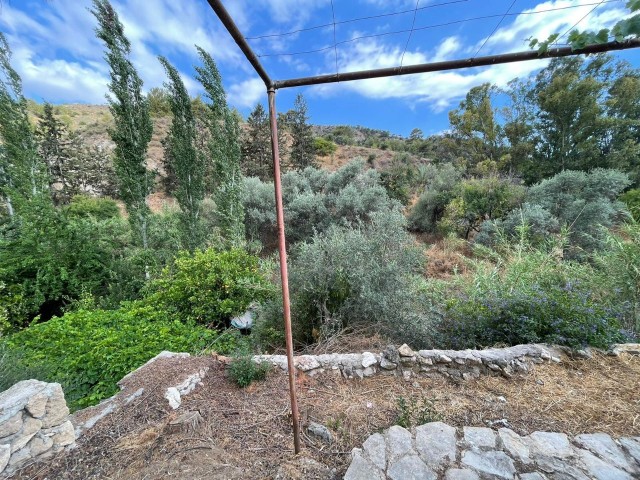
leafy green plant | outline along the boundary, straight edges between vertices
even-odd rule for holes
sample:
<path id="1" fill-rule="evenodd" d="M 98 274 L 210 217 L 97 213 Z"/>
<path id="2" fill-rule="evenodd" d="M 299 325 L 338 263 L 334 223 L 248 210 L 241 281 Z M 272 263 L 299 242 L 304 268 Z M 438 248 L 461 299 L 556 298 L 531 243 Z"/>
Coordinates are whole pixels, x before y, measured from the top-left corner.
<path id="1" fill-rule="evenodd" d="M 435 398 L 415 398 L 407 399 L 401 395 L 397 400 L 397 407 L 398 411 L 395 424 L 405 428 L 410 428 L 414 426 L 424 425 L 423 424 L 442 420 L 442 416 L 437 411 L 435 407 Z"/>
<path id="2" fill-rule="evenodd" d="M 313 148 L 316 155 L 321 156 L 328 156 L 336 152 L 338 146 L 333 142 L 325 138 L 321 137 L 316 137 L 313 141 Z"/>
<path id="3" fill-rule="evenodd" d="M 218 328 L 226 326 L 232 317 L 245 311 L 251 302 L 267 300 L 274 292 L 272 285 L 261 270 L 259 259 L 240 249 L 221 251 L 211 248 L 203 251 L 197 250 L 193 253 L 181 252 L 171 266 L 165 268 L 159 278 L 151 282 L 144 300 L 145 304 L 155 306 L 174 318 L 184 322 L 193 322 Z"/>
<path id="4" fill-rule="evenodd" d="M 118 389 L 116 383 L 125 375 L 164 350 L 198 353 L 209 347 L 221 353 L 234 351 L 236 338 L 228 335 L 220 336 L 217 331 L 172 319 L 157 309 L 137 303 L 131 303 L 116 311 L 96 310 L 92 311 L 80 310 L 68 313 L 61 317 L 56 317 L 45 323 L 34 325 L 2 340 L 4 347 L 15 358 L 16 364 L 27 371 L 42 370 L 46 373 L 39 380 L 62 383 L 70 408 L 75 409 L 92 405 L 116 393 Z"/>
<path id="5" fill-rule="evenodd" d="M 632 215 L 636 222 L 640 222 L 640 189 L 632 189 L 622 194 L 619 199 L 627 206 L 629 211 Z"/>
<path id="6" fill-rule="evenodd" d="M 250 355 L 239 355 L 232 360 L 227 369 L 227 374 L 239 387 L 244 388 L 248 386 L 255 381 L 259 381 L 265 379 L 267 374 L 271 369 L 271 365 L 267 362 L 255 363 Z"/>

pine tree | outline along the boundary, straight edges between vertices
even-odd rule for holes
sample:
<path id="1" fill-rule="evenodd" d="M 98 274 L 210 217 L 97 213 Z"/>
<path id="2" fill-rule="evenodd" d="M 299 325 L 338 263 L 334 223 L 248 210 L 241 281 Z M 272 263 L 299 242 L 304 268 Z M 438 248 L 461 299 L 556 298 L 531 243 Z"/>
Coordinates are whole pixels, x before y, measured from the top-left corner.
<path id="1" fill-rule="evenodd" d="M 270 132 L 269 120 L 266 112 L 262 105 L 258 103 L 247 119 L 247 128 L 243 135 L 242 142 L 242 168 L 243 172 L 246 176 L 257 177 L 264 181 L 271 177 L 271 159 Z"/>
<path id="2" fill-rule="evenodd" d="M 108 96 L 109 106 L 116 125 L 109 132 L 116 146 L 114 153 L 114 166 L 118 180 L 120 197 L 125 203 L 132 227 L 144 249 L 148 249 L 148 238 L 147 233 L 150 210 L 146 203 L 146 198 L 153 188 L 153 175 L 146 168 L 145 159 L 153 128 L 147 99 L 142 93 L 142 82 L 129 58 L 130 52 L 130 44 L 124 33 L 124 28 L 111 4 L 106 0 L 94 0 L 92 12 L 100 24 L 96 30 L 97 36 L 105 43 L 107 50 L 105 57 L 110 67 L 110 90 L 113 96 Z"/>
<path id="3" fill-rule="evenodd" d="M 166 163 L 171 166 L 170 170 L 175 173 L 177 188 L 175 194 L 182 211 L 182 222 L 184 241 L 185 246 L 191 251 L 200 245 L 202 240 L 202 231 L 200 227 L 200 210 L 202 201 L 204 197 L 204 166 L 203 157 L 197 154 L 195 146 L 196 138 L 196 122 L 192 109 L 191 100 L 177 70 L 163 57 L 158 57 L 165 69 L 170 81 L 166 85 L 169 95 L 169 103 L 173 117 L 171 127 L 165 145 Z"/>
<path id="4" fill-rule="evenodd" d="M 19 208 L 42 199 L 46 204 L 49 199 L 48 192 L 48 181 L 46 167 L 38 155 L 36 144 L 27 113 L 27 103 L 22 91 L 22 81 L 10 64 L 11 51 L 4 35 L 0 32 L 0 141 L 2 145 L 0 152 L 0 194 L 4 199 L 9 216 L 13 216 Z"/>
<path id="5" fill-rule="evenodd" d="M 290 154 L 289 158 L 290 168 L 296 170 L 302 170 L 308 167 L 316 167 L 313 140 L 312 128 L 308 123 L 307 106 L 302 94 L 298 94 L 294 103 L 294 108 L 287 113 L 287 124 L 289 128 L 292 139 Z"/>
<path id="6" fill-rule="evenodd" d="M 197 46 L 198 54 L 204 66 L 196 67 L 198 81 L 203 85 L 207 102 L 206 126 L 208 131 L 207 152 L 209 159 L 213 164 L 215 176 L 215 186 L 213 197 L 216 205 L 220 228 L 223 237 L 228 243 L 236 244 L 244 240 L 244 213 L 242 201 L 242 177 L 240 167 L 239 123 L 238 118 L 228 107 L 221 77 L 213 58 L 201 48 Z"/>

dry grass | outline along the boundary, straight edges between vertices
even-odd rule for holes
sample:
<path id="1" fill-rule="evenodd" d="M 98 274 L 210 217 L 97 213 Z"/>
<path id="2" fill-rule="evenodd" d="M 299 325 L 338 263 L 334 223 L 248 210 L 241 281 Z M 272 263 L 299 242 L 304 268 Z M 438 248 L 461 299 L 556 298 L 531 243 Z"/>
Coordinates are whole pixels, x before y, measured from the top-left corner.
<path id="1" fill-rule="evenodd" d="M 271 373 L 266 380 L 243 390 L 233 385 L 225 376 L 224 367 L 212 357 L 160 361 L 127 382 L 125 396 L 144 385 L 145 395 L 99 423 L 78 442 L 78 447 L 46 466 L 34 466 L 21 472 L 16 478 L 90 479 L 159 479 L 173 476 L 185 479 L 273 478 L 279 465 L 293 457 L 286 374 L 279 371 Z M 640 357 L 625 356 L 618 358 L 598 356 L 590 360 L 565 360 L 560 364 L 537 365 L 529 374 L 507 379 L 500 377 L 485 377 L 469 382 L 422 378 L 406 381 L 394 376 L 380 376 L 359 381 L 346 381 L 334 373 L 311 377 L 301 374 L 297 380 L 302 424 L 313 421 L 321 422 L 332 430 L 336 440 L 330 445 L 303 433 L 304 454 L 344 472 L 353 448 L 360 445 L 370 434 L 392 426 L 399 416 L 398 399 L 420 404 L 426 399 L 432 401 L 433 409 L 427 409 L 423 418 L 439 418 L 453 425 L 485 426 L 503 418 L 517 433 L 528 434 L 537 430 L 559 431 L 572 435 L 587 432 L 603 432 L 617 436 L 640 435 L 640 401 L 636 392 L 640 381 Z M 179 410 L 171 411 L 161 394 L 167 386 L 176 383 L 188 372 L 202 366 L 210 368 L 203 385 L 185 398 Z M 182 431 L 169 428 L 178 415 L 186 411 L 198 411 L 203 420 Z"/>

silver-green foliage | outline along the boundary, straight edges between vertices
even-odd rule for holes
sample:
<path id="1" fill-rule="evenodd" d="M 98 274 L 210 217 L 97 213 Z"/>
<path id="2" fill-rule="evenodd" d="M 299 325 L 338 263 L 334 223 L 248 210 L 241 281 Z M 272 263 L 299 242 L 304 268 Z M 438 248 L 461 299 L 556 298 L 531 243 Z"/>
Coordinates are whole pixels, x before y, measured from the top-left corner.
<path id="1" fill-rule="evenodd" d="M 175 195 L 182 212 L 181 220 L 185 247 L 191 250 L 199 246 L 202 242 L 203 233 L 200 220 L 200 210 L 204 195 L 204 158 L 196 152 L 196 121 L 192 109 L 191 100 L 182 80 L 176 68 L 170 64 L 165 57 L 158 57 L 169 78 L 169 82 L 165 85 L 169 95 L 169 103 L 172 114 L 172 123 L 166 143 L 166 150 L 167 160 L 171 165 L 171 170 L 175 173 L 177 184 Z"/>
<path id="2" fill-rule="evenodd" d="M 283 197 L 285 213 L 285 225 L 288 242 L 294 243 L 310 239 L 315 232 L 319 233 L 325 231 L 332 225 L 354 225 L 361 221 L 367 221 L 373 213 L 396 208 L 399 204 L 390 198 L 381 183 L 379 175 L 375 170 L 366 168 L 364 160 L 355 160 L 334 173 L 309 167 L 299 172 L 289 172 L 283 175 Z M 263 182 L 256 178 L 245 178 L 244 208 L 246 212 L 245 223 L 247 237 L 253 240 L 260 240 L 267 245 L 274 241 L 276 231 L 275 204 L 273 186 L 272 182 Z"/>
<path id="3" fill-rule="evenodd" d="M 198 54 L 203 66 L 196 66 L 197 78 L 204 88 L 207 104 L 206 125 L 209 133 L 206 156 L 213 162 L 215 177 L 215 188 L 213 197 L 218 210 L 219 225 L 223 239 L 232 244 L 239 244 L 244 238 L 243 224 L 244 218 L 244 213 L 242 201 L 242 192 L 243 186 L 240 165 L 241 154 L 239 140 L 240 130 L 237 116 L 228 108 L 220 74 L 213 58 L 201 48 L 197 46 Z"/>
<path id="4" fill-rule="evenodd" d="M 124 33 L 124 28 L 111 4 L 106 0 L 94 0 L 92 12 L 98 21 L 97 36 L 105 43 L 106 49 L 105 58 L 110 68 L 110 81 L 109 86 L 112 96 L 108 96 L 110 110 L 116 124 L 109 132 L 116 146 L 114 152 L 114 166 L 118 178 L 120 199 L 124 200 L 132 227 L 138 236 L 139 241 L 146 250 L 148 242 L 147 231 L 150 212 L 145 200 L 153 187 L 153 175 L 146 167 L 145 159 L 149 142 L 152 136 L 153 127 L 149 111 L 148 99 L 141 93 L 143 83 L 129 58 L 131 48 L 130 43 Z"/>

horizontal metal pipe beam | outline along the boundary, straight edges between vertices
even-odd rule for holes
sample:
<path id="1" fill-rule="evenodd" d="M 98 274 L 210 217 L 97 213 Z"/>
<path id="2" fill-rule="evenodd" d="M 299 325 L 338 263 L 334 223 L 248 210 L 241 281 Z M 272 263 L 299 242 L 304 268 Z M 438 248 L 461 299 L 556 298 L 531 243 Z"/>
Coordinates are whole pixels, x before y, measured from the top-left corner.
<path id="1" fill-rule="evenodd" d="M 209 4 L 244 54 L 255 70 L 262 79 L 268 89 L 271 87 L 273 82 L 246 40 L 238 28 L 233 19 L 220 0 L 208 0 Z"/>
<path id="2" fill-rule="evenodd" d="M 442 71 L 494 65 L 533 60 L 599 53 L 640 47 L 640 39 L 632 39 L 621 42 L 612 42 L 590 46 L 574 50 L 570 47 L 554 48 L 542 53 L 535 50 L 505 54 L 423 64 L 334 74 L 323 75 L 275 81 L 272 86 L 277 89 L 367 79 L 404 75 Z"/>

